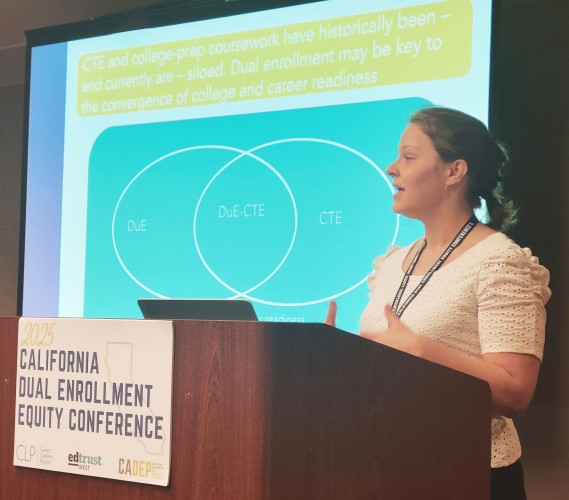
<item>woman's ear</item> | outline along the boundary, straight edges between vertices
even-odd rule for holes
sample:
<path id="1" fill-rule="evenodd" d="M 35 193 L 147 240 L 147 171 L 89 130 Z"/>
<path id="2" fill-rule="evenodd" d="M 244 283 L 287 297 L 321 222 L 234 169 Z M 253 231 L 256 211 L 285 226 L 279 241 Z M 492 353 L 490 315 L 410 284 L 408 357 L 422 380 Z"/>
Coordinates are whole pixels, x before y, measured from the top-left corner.
<path id="1" fill-rule="evenodd" d="M 450 163 L 449 166 L 447 182 L 447 186 L 453 186 L 457 185 L 467 176 L 468 172 L 468 166 L 465 160 L 459 159 Z"/>

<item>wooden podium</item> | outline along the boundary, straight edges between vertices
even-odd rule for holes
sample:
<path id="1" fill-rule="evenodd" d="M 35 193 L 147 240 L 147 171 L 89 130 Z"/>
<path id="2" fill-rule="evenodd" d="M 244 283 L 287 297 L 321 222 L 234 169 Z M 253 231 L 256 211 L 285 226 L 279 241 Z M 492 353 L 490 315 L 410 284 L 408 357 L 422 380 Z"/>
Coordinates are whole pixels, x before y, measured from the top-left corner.
<path id="1" fill-rule="evenodd" d="M 162 487 L 12 466 L 16 385 L 17 317 L 0 318 L 0 429 L 0 498 L 5 499 L 167 499 L 204 500 L 403 499 L 439 499 L 482 500 L 490 497 L 490 393 L 487 383 L 322 324 L 302 324 L 214 321 L 175 321 L 172 427 L 172 458 L 170 486 Z"/>

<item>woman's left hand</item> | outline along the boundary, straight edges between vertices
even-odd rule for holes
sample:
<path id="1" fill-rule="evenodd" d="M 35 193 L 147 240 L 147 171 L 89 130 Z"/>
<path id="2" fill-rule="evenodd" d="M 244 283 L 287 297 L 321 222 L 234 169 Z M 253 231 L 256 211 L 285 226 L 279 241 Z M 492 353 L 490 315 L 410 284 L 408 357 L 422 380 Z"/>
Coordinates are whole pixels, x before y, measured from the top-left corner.
<path id="1" fill-rule="evenodd" d="M 371 333 L 363 334 L 361 336 L 382 344 L 408 353 L 417 355 L 416 351 L 418 340 L 420 337 L 407 327 L 391 309 L 389 305 L 384 306 L 384 312 L 388 325 L 387 330 L 377 333 Z"/>

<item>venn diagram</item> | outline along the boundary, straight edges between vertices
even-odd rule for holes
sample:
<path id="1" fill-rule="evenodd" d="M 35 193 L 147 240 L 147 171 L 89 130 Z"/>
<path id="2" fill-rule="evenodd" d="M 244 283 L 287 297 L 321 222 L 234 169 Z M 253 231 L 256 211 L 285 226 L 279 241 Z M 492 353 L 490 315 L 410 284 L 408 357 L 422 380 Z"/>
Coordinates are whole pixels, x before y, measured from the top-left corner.
<path id="1" fill-rule="evenodd" d="M 140 170 L 126 185 L 115 204 L 112 223 L 112 240 L 116 259 L 130 279 L 149 294 L 158 297 L 195 297 L 246 298 L 258 303 L 274 306 L 304 306 L 324 302 L 350 292 L 366 280 L 373 258 L 397 238 L 399 219 L 391 210 L 393 189 L 390 180 L 378 165 L 363 153 L 345 144 L 317 137 L 295 137 L 265 143 L 246 150 L 229 145 L 211 144 L 196 145 L 170 152 L 157 158 Z"/>

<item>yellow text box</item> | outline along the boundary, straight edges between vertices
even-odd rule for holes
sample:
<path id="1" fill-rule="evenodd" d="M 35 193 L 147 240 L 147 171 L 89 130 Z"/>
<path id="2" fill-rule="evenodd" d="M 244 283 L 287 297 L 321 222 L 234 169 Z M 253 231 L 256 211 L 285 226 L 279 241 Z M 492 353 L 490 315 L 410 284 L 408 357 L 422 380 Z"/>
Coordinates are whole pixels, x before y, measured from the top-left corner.
<path id="1" fill-rule="evenodd" d="M 341 17 L 264 29 L 86 54 L 79 61 L 77 113 L 82 116 L 144 111 L 299 95 L 440 79 L 463 76 L 470 70 L 472 47 L 472 6 L 468 0 L 457 0 Z"/>

